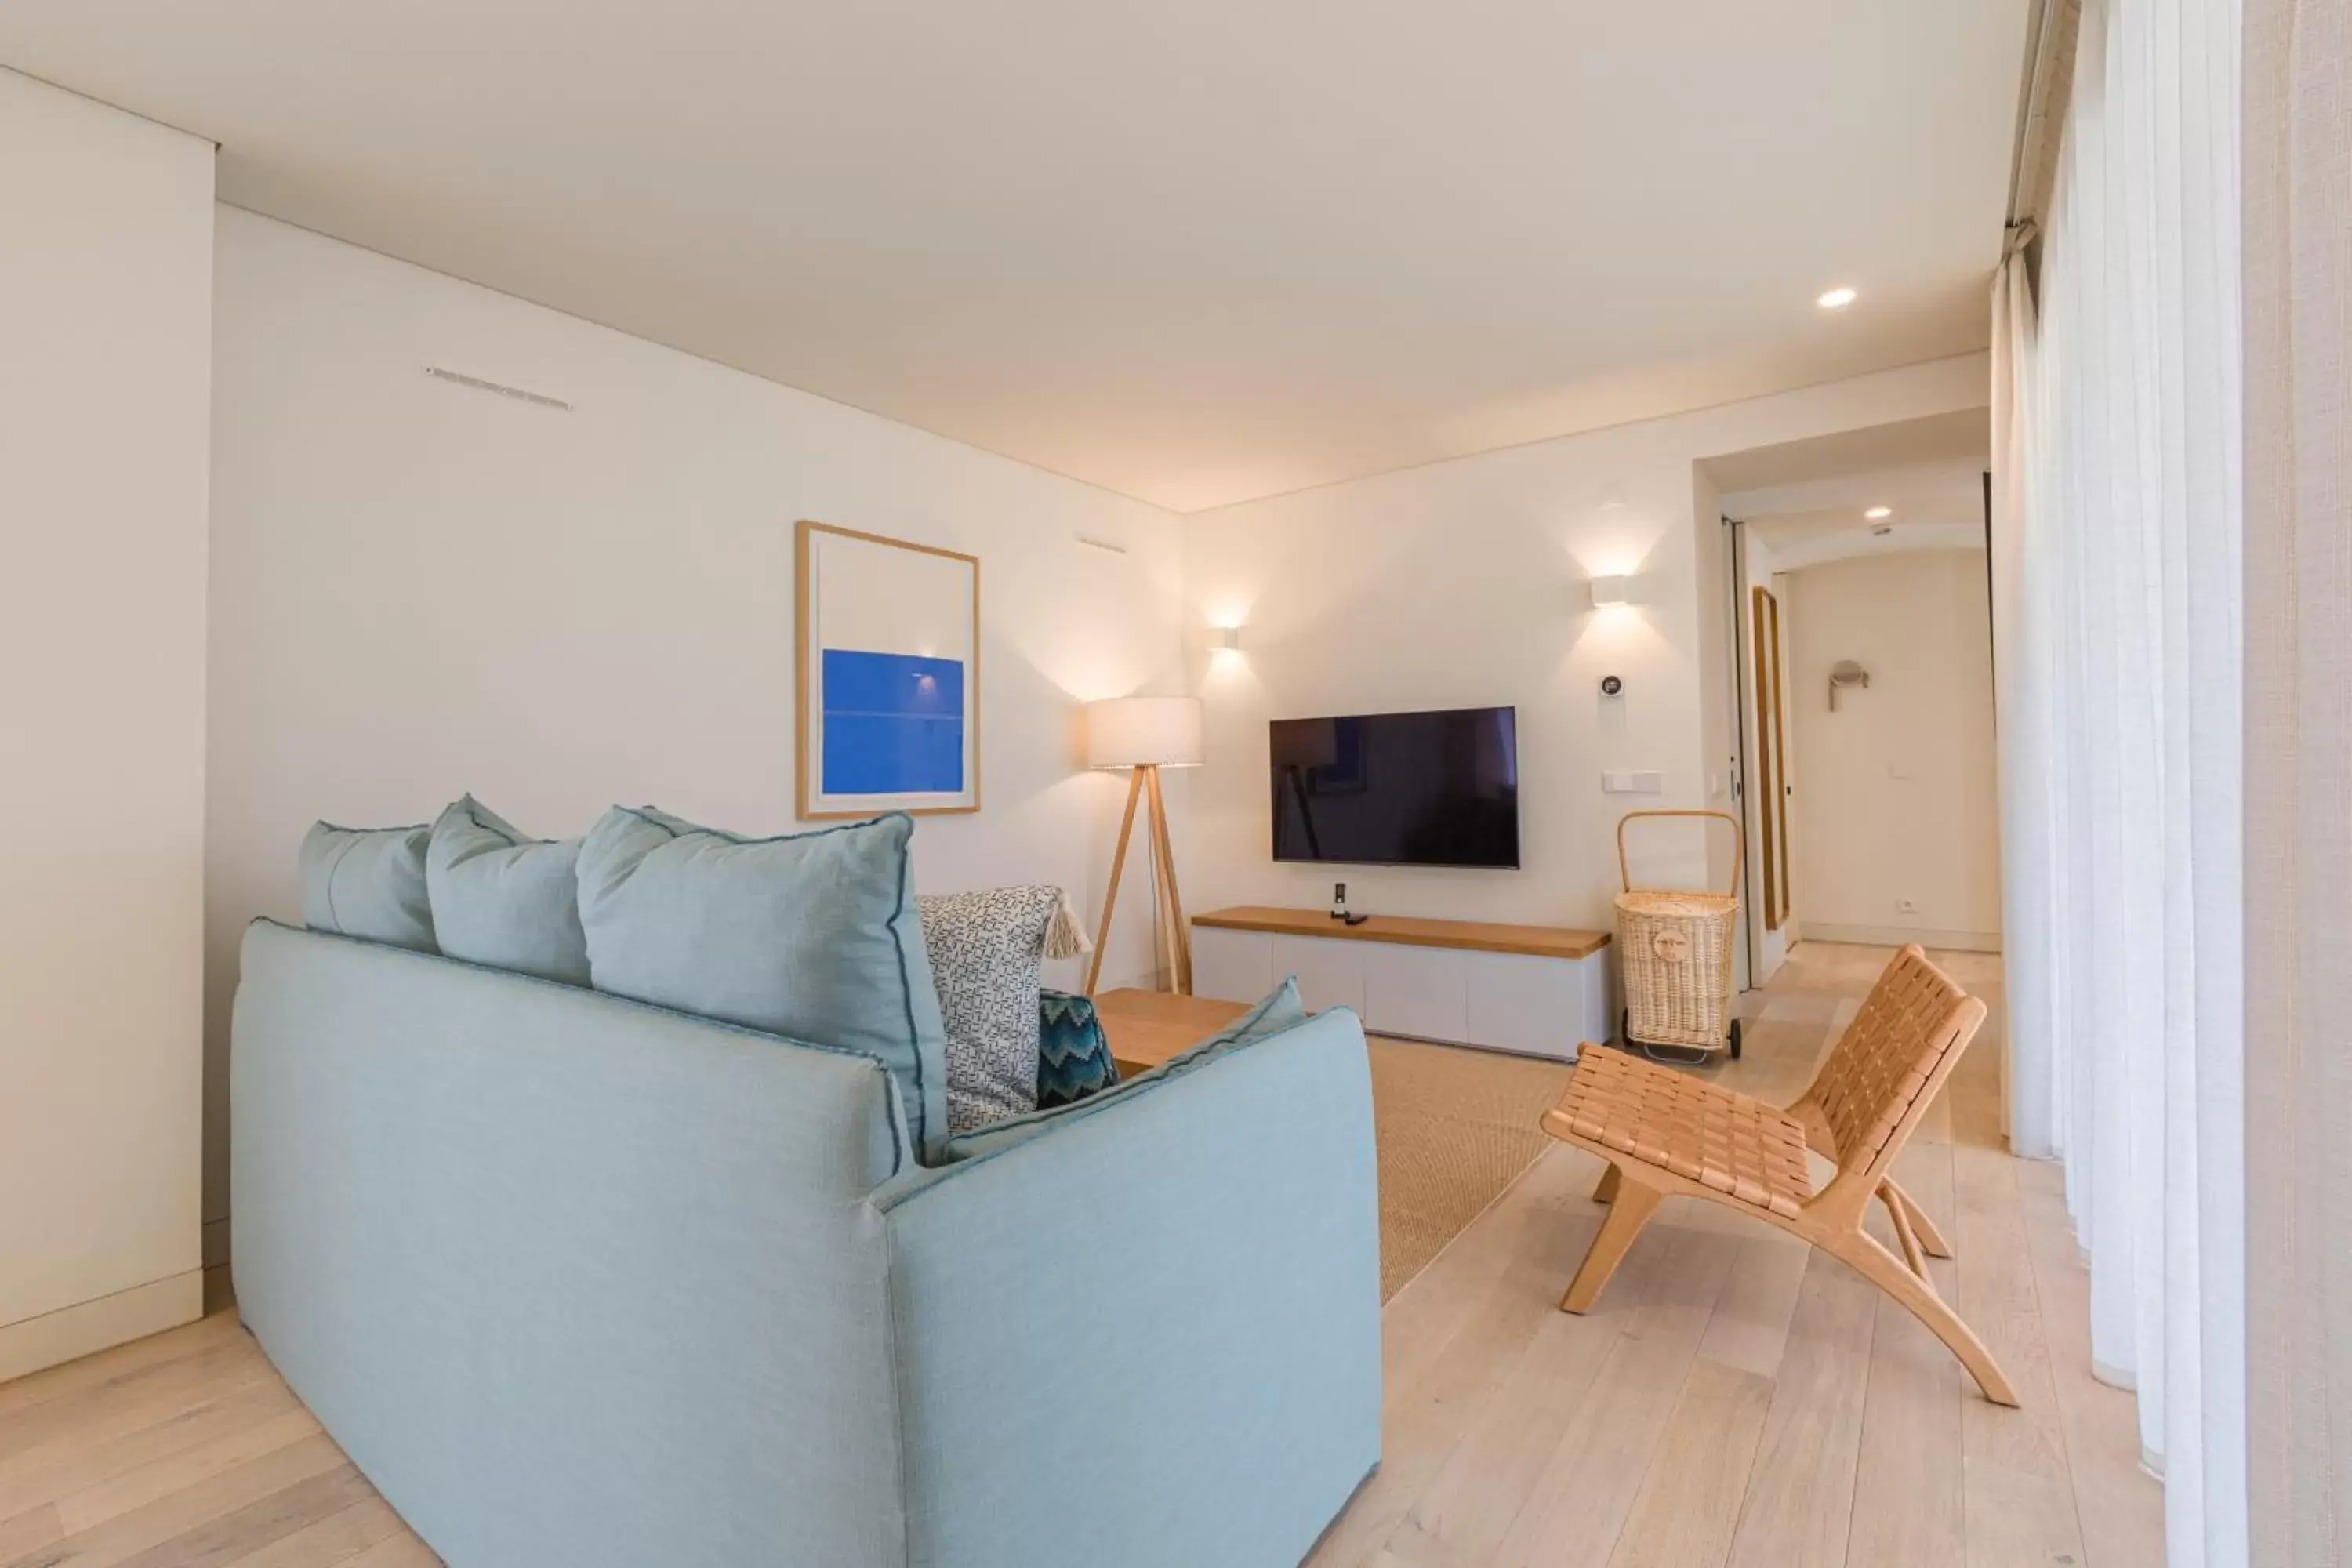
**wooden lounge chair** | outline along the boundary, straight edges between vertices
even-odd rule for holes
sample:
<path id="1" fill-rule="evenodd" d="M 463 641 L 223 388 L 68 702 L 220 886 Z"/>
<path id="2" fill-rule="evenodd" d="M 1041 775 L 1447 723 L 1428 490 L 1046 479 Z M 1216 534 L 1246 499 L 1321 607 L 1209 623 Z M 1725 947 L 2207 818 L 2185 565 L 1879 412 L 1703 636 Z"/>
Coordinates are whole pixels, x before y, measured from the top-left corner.
<path id="1" fill-rule="evenodd" d="M 1612 1207 L 1561 1304 L 1574 1313 L 1589 1310 L 1663 1196 L 1680 1194 L 1715 1201 L 1787 1230 L 1843 1261 L 1909 1310 L 1954 1352 L 1991 1402 L 2014 1406 L 2016 1392 L 1982 1342 L 1937 1293 L 1925 1268 L 1923 1252 L 1949 1256 L 1943 1240 L 1888 1174 L 1895 1161 L 1987 1013 L 1913 945 L 1906 947 L 1882 975 L 1803 1097 L 1785 1110 L 1613 1049 L 1586 1046 L 1560 1103 L 1542 1119 L 1547 1132 L 1610 1162 L 1596 1196 Z M 1899 1258 L 1865 1231 L 1863 1219 L 1874 1196 L 1885 1202 L 1904 1253 Z M 1837 1162 L 1838 1173 L 1816 1194 L 1805 1157 L 1810 1146 Z"/>

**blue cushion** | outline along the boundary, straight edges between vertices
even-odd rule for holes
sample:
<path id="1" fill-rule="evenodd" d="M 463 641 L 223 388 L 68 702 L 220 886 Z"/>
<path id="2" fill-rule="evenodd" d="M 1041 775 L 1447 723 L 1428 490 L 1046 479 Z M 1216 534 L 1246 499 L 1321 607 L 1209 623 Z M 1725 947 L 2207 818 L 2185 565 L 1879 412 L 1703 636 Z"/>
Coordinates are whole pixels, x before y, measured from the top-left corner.
<path id="1" fill-rule="evenodd" d="M 432 827 L 426 856 L 426 878 L 436 938 L 445 955 L 578 985 L 590 984 L 588 954 L 579 916 L 576 869 L 580 840 L 546 841 L 530 839 L 467 795 L 446 809 Z"/>
<path id="2" fill-rule="evenodd" d="M 1045 988 L 1039 995 L 1040 1044 L 1036 1104 L 1040 1110 L 1074 1103 L 1115 1086 L 1119 1082 L 1118 1068 L 1091 998 Z"/>
<path id="3" fill-rule="evenodd" d="M 903 813 L 797 835 L 750 839 L 695 825 L 652 809 L 615 806 L 584 837 L 578 860 L 579 908 L 593 985 L 599 990 L 865 1054 L 881 1062 L 897 1081 L 911 1135 L 926 1159 L 938 1155 L 947 1141 L 945 1052 L 940 1014 L 915 902 L 909 845 L 915 824 Z"/>
<path id="4" fill-rule="evenodd" d="M 313 825 L 299 850 L 304 923 L 311 929 L 431 952 L 438 952 L 426 880 L 425 858 L 430 828 L 425 825 L 373 829 L 347 828 L 321 821 Z"/>

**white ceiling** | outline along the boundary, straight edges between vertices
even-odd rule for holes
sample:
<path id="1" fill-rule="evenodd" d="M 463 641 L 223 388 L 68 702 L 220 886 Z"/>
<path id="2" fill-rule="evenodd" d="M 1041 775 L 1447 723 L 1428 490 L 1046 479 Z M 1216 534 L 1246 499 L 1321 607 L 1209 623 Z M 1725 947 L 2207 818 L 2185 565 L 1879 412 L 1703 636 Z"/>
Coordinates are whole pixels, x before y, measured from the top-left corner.
<path id="1" fill-rule="evenodd" d="M 1706 467 L 1719 489 L 1722 510 L 1747 523 L 1750 539 L 1769 551 L 1774 569 L 1784 572 L 1864 555 L 1931 549 L 1984 549 L 1985 541 L 1983 477 L 1990 465 L 1990 416 L 1981 409 L 1891 425 L 1709 459 Z M 1865 511 L 1879 505 L 1890 509 L 1886 519 L 1870 520 Z"/>
<path id="2" fill-rule="evenodd" d="M 1181 511 L 1982 347 L 2004 205 L 2028 1 L 1629 0 L 1192 0 L 1184 5 L 1032 0 L 969 5 L 715 0 L 587 5 L 573 0 L 8 0 L 0 8 L 0 62 L 220 141 L 223 199 Z M 1841 316 L 1811 302 L 1836 283 L 1862 291 Z"/>

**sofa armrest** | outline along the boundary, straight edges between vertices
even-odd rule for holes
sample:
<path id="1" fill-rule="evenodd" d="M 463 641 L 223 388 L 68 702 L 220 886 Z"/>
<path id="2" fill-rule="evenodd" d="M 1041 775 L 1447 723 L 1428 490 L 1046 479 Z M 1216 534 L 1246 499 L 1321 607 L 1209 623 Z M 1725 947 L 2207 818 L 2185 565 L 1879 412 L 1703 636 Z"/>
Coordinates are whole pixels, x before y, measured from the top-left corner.
<path id="1" fill-rule="evenodd" d="M 1296 1563 L 1378 1459 L 1381 1404 L 1378 1208 L 1369 1068 L 1360 1024 L 1343 1009 L 1061 1113 L 1029 1136 L 957 1164 L 912 1173 L 875 1194 L 887 1222 L 910 1563 L 985 1567 Z"/>

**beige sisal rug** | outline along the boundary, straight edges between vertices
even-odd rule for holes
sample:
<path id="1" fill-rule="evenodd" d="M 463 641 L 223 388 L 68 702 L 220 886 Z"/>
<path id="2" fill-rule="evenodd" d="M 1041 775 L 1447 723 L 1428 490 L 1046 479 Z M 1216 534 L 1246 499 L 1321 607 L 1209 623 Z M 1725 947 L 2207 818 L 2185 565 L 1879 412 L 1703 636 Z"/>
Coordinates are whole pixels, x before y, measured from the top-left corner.
<path id="1" fill-rule="evenodd" d="M 1427 1265 L 1536 1160 L 1550 1142 L 1538 1123 L 1542 1113 L 1557 1103 L 1570 1073 L 1566 1065 L 1484 1051 L 1372 1037 L 1370 1040 L 1381 1202 L 1381 1296 L 1384 1302 Z"/>

